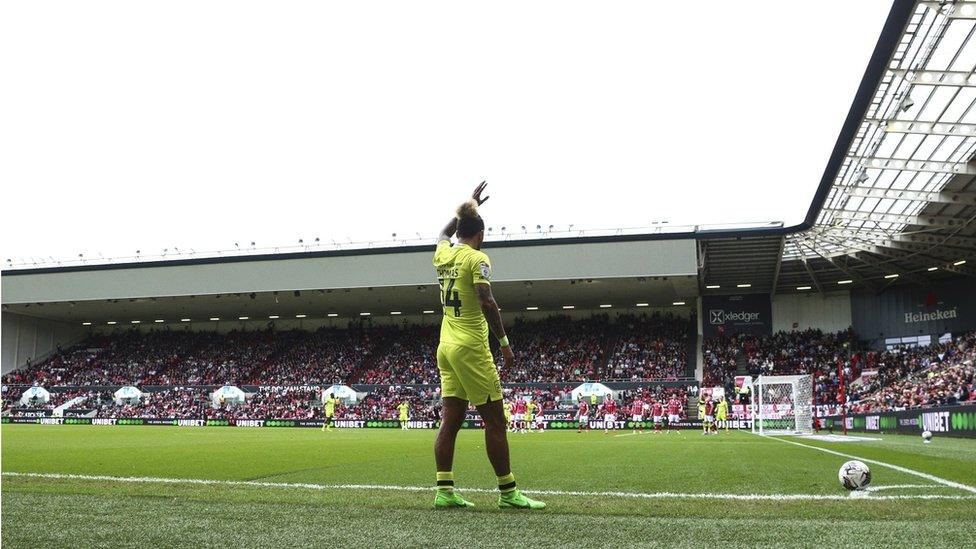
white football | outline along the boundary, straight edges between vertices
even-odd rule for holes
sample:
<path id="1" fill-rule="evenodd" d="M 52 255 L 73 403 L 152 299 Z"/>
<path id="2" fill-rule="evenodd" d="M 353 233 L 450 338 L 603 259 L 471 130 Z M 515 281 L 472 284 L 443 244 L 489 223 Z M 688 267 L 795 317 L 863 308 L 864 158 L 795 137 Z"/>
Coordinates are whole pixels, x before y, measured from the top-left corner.
<path id="1" fill-rule="evenodd" d="M 867 465 L 860 461 L 853 460 L 847 462 L 842 465 L 838 473 L 838 477 L 841 484 L 848 490 L 858 490 L 863 488 L 870 484 L 871 480 L 871 472 Z"/>
<path id="2" fill-rule="evenodd" d="M 932 432 L 927 430 L 922 433 L 922 437 L 925 442 L 929 442 L 932 438 Z"/>

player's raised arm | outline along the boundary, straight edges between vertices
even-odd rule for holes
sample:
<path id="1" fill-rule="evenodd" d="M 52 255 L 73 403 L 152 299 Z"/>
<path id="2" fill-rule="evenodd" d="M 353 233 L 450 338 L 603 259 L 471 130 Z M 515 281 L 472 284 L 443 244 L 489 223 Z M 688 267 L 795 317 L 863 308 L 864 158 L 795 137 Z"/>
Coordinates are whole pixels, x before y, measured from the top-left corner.
<path id="1" fill-rule="evenodd" d="M 457 217 L 453 217 L 444 228 L 443 228 L 438 237 L 438 242 L 451 239 L 454 235 L 456 231 L 458 221 Z M 472 199 L 476 201 L 477 205 L 479 206 L 489 199 L 488 195 L 482 198 L 481 195 L 487 185 L 486 181 L 482 181 L 476 188 L 472 194 Z"/>

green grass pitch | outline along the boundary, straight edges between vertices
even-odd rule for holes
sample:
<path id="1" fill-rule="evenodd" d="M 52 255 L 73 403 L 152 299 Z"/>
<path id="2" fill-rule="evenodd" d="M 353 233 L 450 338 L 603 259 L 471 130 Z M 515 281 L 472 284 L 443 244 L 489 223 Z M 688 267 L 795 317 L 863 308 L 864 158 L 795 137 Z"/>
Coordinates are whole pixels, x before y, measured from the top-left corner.
<path id="1" fill-rule="evenodd" d="M 2 430 L 2 546 L 8 547 L 312 546 L 593 546 L 653 545 L 798 546 L 967 546 L 976 531 L 976 493 L 965 488 L 976 486 L 976 440 L 941 438 L 926 446 L 919 437 L 883 435 L 876 441 L 838 443 L 783 437 L 792 440 L 938 477 L 933 479 L 870 462 L 875 491 L 853 498 L 837 482 L 837 469 L 848 458 L 742 432 L 705 437 L 696 431 L 628 436 L 568 432 L 510 434 L 514 471 L 521 488 L 550 503 L 542 513 L 496 509 L 493 476 L 484 453 L 482 433 L 472 430 L 460 433 L 455 468 L 459 489 L 478 506 L 470 511 L 433 510 L 433 431 L 277 429 L 3 425 Z M 18 476 L 12 473 L 69 474 L 102 478 Z M 186 478 L 226 482 L 190 483 Z"/>

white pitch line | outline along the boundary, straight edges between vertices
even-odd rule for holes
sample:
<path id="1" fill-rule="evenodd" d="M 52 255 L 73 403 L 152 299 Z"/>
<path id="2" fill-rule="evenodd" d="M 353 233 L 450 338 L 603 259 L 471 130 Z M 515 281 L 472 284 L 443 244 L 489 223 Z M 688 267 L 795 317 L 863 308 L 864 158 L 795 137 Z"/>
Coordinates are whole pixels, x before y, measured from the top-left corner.
<path id="1" fill-rule="evenodd" d="M 3 472 L 2 476 L 13 477 L 113 482 L 118 483 L 181 484 L 200 485 L 239 486 L 285 489 L 334 490 L 363 490 L 409 492 L 433 492 L 435 487 L 387 485 L 349 484 L 279 483 L 274 482 L 148 477 L 122 477 L 114 476 L 47 473 Z M 829 494 L 745 494 L 657 492 L 649 493 L 608 491 L 522 490 L 529 494 L 558 496 L 609 497 L 632 499 L 695 499 L 761 501 L 850 501 L 849 496 Z M 892 500 L 976 500 L 976 496 L 942 495 L 899 495 L 873 496 L 869 499 L 873 501 Z M 497 493 L 496 489 L 466 488 L 460 491 L 474 493 Z"/>
<path id="2" fill-rule="evenodd" d="M 875 460 L 860 457 L 816 446 L 805 444 L 768 435 L 757 435 L 767 438 L 785 443 L 820 451 L 838 456 L 874 464 L 889 468 L 904 473 L 920 477 L 947 486 L 972 493 L 976 493 L 976 487 L 941 478 L 933 475 L 904 467 Z"/>
<path id="3" fill-rule="evenodd" d="M 917 484 L 904 484 L 900 485 L 878 485 L 880 486 L 869 485 L 862 490 L 871 493 L 884 490 L 899 489 L 908 489 L 931 488 L 937 487 L 936 485 L 930 484 L 923 485 Z"/>
<path id="4" fill-rule="evenodd" d="M 649 434 L 649 432 L 632 432 L 630 433 L 618 434 L 614 435 L 613 434 L 614 438 L 630 436 L 635 436 L 640 435 Z"/>
<path id="5" fill-rule="evenodd" d="M 669 434 L 671 431 L 646 431 L 642 432 L 633 433 L 635 432 L 614 435 L 614 438 L 630 436 L 648 435 L 656 433 L 661 434 Z M 677 430 L 673 432 L 678 432 Z"/>

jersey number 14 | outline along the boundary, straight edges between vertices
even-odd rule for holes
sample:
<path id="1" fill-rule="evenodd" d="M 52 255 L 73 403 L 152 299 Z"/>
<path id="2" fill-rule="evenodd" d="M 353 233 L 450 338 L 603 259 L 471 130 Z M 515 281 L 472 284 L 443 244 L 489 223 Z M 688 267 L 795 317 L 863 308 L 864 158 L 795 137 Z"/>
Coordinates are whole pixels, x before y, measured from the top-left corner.
<path id="1" fill-rule="evenodd" d="M 444 279 L 441 279 L 441 284 L 443 288 L 443 292 L 441 296 L 443 307 L 452 307 L 455 317 L 461 317 L 461 303 L 458 292 L 454 289 L 455 283 L 455 279 L 447 279 L 447 283 L 445 287 L 444 283 Z"/>

